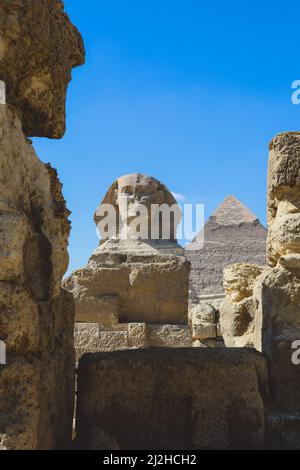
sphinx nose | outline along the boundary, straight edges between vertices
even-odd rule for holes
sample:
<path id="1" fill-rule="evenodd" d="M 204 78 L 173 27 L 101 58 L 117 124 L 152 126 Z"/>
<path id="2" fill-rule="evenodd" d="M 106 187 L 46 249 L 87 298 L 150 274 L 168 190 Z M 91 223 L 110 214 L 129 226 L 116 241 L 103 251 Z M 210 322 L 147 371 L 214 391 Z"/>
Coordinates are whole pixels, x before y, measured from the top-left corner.
<path id="1" fill-rule="evenodd" d="M 81 35 L 75 26 L 73 26 L 71 34 L 72 34 L 72 46 L 71 51 L 70 58 L 72 65 L 74 68 L 78 66 L 83 65 L 85 62 L 85 50 L 83 40 Z"/>

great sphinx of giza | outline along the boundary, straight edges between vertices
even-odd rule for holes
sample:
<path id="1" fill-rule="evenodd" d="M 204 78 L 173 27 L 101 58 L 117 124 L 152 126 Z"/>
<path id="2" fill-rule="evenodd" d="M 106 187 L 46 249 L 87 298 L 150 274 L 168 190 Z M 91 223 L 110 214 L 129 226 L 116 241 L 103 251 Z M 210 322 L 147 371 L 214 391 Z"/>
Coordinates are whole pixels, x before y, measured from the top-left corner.
<path id="1" fill-rule="evenodd" d="M 84 62 L 84 50 L 81 37 L 64 11 L 63 2 L 59 0 L 0 0 L 0 79 L 7 87 L 1 86 L 2 98 L 0 108 L 0 279 L 0 338 L 6 345 L 7 356 L 6 365 L 0 366 L 0 449 L 45 449 L 66 448 L 71 442 L 74 392 L 74 305 L 72 297 L 61 288 L 61 280 L 68 266 L 67 246 L 70 227 L 67 210 L 57 173 L 49 164 L 42 163 L 36 155 L 28 136 L 62 137 L 65 130 L 65 104 L 67 87 L 70 80 L 72 68 Z M 6 87 L 6 102 L 3 96 Z"/>
<path id="2" fill-rule="evenodd" d="M 162 183 L 153 177 L 137 173 L 120 177 L 110 187 L 95 213 L 94 220 L 100 235 L 101 251 L 111 251 L 115 250 L 127 252 L 132 251 L 145 252 L 156 250 L 166 253 L 183 255 L 183 250 L 176 242 L 176 231 L 181 219 L 181 212 L 174 197 Z M 172 209 L 172 216 L 159 217 L 159 211 L 163 207 L 168 211 Z M 109 213 L 110 207 L 113 212 Z"/>
<path id="3" fill-rule="evenodd" d="M 163 184 L 153 177 L 136 173 L 118 178 L 111 186 L 95 213 L 94 220 L 102 238 L 99 245 L 90 258 L 86 266 L 73 272 L 69 278 L 65 280 L 64 285 L 75 296 L 76 310 L 76 321 L 97 323 L 105 327 L 116 326 L 120 324 L 142 323 L 153 324 L 187 324 L 188 304 L 188 287 L 190 263 L 183 257 L 183 250 L 176 242 L 176 230 L 181 218 L 181 212 L 172 194 Z M 159 211 L 164 206 L 170 218 L 160 218 Z M 174 216 L 169 214 L 172 207 Z M 154 231 L 156 238 L 152 237 Z"/>

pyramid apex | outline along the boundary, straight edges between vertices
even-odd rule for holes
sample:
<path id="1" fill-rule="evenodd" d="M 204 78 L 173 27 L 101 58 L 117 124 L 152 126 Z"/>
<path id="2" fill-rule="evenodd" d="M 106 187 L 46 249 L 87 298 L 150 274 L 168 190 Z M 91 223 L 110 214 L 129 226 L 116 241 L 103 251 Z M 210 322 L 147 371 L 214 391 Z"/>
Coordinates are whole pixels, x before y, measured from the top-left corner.
<path id="1" fill-rule="evenodd" d="M 242 203 L 233 195 L 227 195 L 223 201 L 214 212 L 212 215 L 218 225 L 238 225 L 242 223 L 252 223 L 258 219 L 256 215 L 252 212 Z"/>

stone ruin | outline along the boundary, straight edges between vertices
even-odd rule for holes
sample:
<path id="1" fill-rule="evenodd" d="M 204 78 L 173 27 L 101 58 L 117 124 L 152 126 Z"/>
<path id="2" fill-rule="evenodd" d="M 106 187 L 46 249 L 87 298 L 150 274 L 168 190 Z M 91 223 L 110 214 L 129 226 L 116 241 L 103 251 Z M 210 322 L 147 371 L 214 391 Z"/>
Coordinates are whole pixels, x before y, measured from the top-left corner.
<path id="1" fill-rule="evenodd" d="M 61 190 L 62 186 L 54 169 L 39 160 L 30 141 L 26 136 L 62 137 L 65 127 L 65 99 L 72 68 L 84 62 L 84 51 L 81 37 L 64 12 L 62 2 L 58 0 L 1 0 L 0 5 L 0 167 L 0 339 L 6 343 L 6 365 L 0 366 L 0 449 L 44 449 L 67 448 L 71 442 L 74 395 L 74 374 L 75 360 L 73 335 L 74 321 L 74 302 L 71 295 L 61 287 L 61 281 L 68 265 L 67 245 L 70 228 L 69 215 Z"/>
<path id="2" fill-rule="evenodd" d="M 267 367 L 263 356 L 253 350 L 188 348 L 184 349 L 153 349 L 90 354 L 84 355 L 80 361 L 79 370 L 77 414 L 77 434 L 80 448 L 85 449 L 157 450 L 226 449 L 258 449 L 264 447 L 265 431 L 264 398 L 267 398 Z"/>
<path id="3" fill-rule="evenodd" d="M 71 446 L 75 381 L 74 314 L 76 309 L 75 343 L 77 348 L 78 372 L 75 443 L 78 448 L 116 450 L 139 449 L 225 449 L 300 448 L 300 369 L 293 353 L 299 349 L 300 257 L 299 219 L 300 209 L 300 133 L 291 132 L 278 135 L 271 141 L 268 176 L 268 213 L 267 266 L 260 255 L 266 233 L 255 217 L 230 197 L 208 223 L 205 230 L 217 241 L 215 254 L 209 237 L 206 248 L 212 256 L 212 268 L 223 266 L 224 246 L 218 246 L 218 233 L 252 233 L 251 250 L 245 249 L 247 259 L 226 258 L 224 277 L 225 294 L 216 292 L 217 280 L 206 294 L 215 299 L 193 298 L 188 312 L 190 264 L 176 240 L 176 220 L 171 221 L 169 238 L 152 241 L 147 236 L 123 237 L 123 231 L 142 209 L 154 203 L 172 206 L 176 202 L 166 187 L 154 178 L 136 173 L 119 178 L 110 188 L 95 215 L 95 223 L 101 225 L 103 204 L 111 203 L 120 216 L 116 221 L 115 233 L 99 245 L 85 267 L 76 271 L 61 285 L 68 263 L 69 215 L 56 171 L 37 157 L 28 136 L 62 137 L 65 127 L 65 98 L 72 67 L 84 63 L 84 49 L 80 35 L 65 14 L 61 0 L 2 0 L 0 6 L 0 156 L 1 170 L 0 201 L 0 345 L 5 344 L 6 364 L 0 366 L 0 449 L 67 449 Z M 224 227 L 224 206 L 231 215 L 229 227 Z M 122 194 L 130 201 L 130 211 L 124 211 Z M 218 344 L 210 344 L 210 334 Z M 158 234 L 164 229 L 158 221 Z"/>
<path id="4" fill-rule="evenodd" d="M 293 359 L 294 349 L 299 348 L 299 320 L 298 309 L 300 296 L 299 273 L 300 260 L 299 224 L 300 202 L 299 197 L 300 133 L 285 133 L 274 138 L 270 145 L 268 181 L 268 215 L 267 266 L 240 263 L 227 266 L 224 272 L 224 285 L 226 296 L 219 306 L 221 334 L 225 348 L 148 349 L 143 351 L 118 351 L 107 353 L 85 354 L 79 363 L 77 415 L 77 437 L 80 448 L 103 449 L 215 449 L 250 448 L 299 449 L 300 427 L 299 405 L 300 373 L 298 362 Z M 214 313 L 206 302 L 197 306 L 199 317 L 199 328 L 211 328 Z M 192 323 L 192 329 L 198 327 Z"/>
<path id="5" fill-rule="evenodd" d="M 155 205 L 165 204 L 169 207 L 175 206 L 179 215 L 179 209 L 173 196 L 164 185 L 154 178 L 139 174 L 122 176 L 112 184 L 96 212 L 94 219 L 97 226 L 104 216 L 98 215 L 107 204 L 114 208 L 123 227 L 117 226 L 114 235 L 105 240 L 101 239 L 100 243 L 90 258 L 86 267 L 75 271 L 64 282 L 64 286 L 75 298 L 76 312 L 75 343 L 78 358 L 85 352 L 109 351 L 132 348 L 155 346 L 168 347 L 191 346 L 192 342 L 188 325 L 188 296 L 190 265 L 183 255 L 183 250 L 176 242 L 176 229 L 181 216 L 171 228 L 168 240 L 161 238 L 162 227 L 158 227 L 159 238 L 152 240 L 149 235 L 151 228 L 151 208 Z M 148 238 L 134 238 L 128 230 L 143 208 L 147 209 L 143 219 L 148 230 Z M 121 236 L 125 231 L 127 236 Z"/>
<path id="6" fill-rule="evenodd" d="M 267 360 L 269 371 L 269 383 L 272 412 L 269 417 L 275 448 L 282 439 L 287 446 L 299 448 L 300 428 L 299 406 L 300 390 L 300 370 L 297 361 L 292 361 L 293 349 L 299 348 L 300 326 L 299 306 L 300 296 L 300 240 L 299 236 L 300 218 L 300 181 L 299 177 L 300 159 L 300 132 L 286 132 L 277 136 L 271 141 L 268 171 L 268 196 L 267 207 L 268 211 L 267 266 L 243 265 L 234 265 L 226 268 L 224 277 L 226 292 L 226 298 L 220 309 L 225 342 L 229 346 L 243 345 L 245 342 L 264 354 Z M 282 428 L 286 432 L 282 436 Z M 234 283 L 230 278 L 235 277 Z"/>

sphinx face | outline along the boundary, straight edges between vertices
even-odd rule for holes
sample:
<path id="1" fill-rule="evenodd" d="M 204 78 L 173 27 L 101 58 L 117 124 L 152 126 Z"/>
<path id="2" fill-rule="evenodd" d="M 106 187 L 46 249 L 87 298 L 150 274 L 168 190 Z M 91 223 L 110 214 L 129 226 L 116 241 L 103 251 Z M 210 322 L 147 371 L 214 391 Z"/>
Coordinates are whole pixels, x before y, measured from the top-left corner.
<path id="1" fill-rule="evenodd" d="M 159 185 L 158 181 L 151 177 L 136 174 L 124 176 L 118 179 L 117 199 L 117 203 L 119 207 L 120 218 L 125 226 L 129 226 L 137 217 L 143 217 L 149 226 L 151 222 L 151 213 L 152 205 L 157 204 L 161 204 L 163 201 L 159 189 Z"/>
<path id="2" fill-rule="evenodd" d="M 18 112 L 23 125 L 23 131 L 28 136 L 35 136 L 55 138 L 61 138 L 65 131 L 65 107 L 67 88 L 71 78 L 71 72 L 73 68 L 84 63 L 84 48 L 81 36 L 70 21 L 63 8 L 63 3 L 59 0 L 3 0 L 0 5 L 0 79 L 6 82 L 7 103 L 14 105 Z"/>
<path id="3" fill-rule="evenodd" d="M 181 219 L 181 211 L 173 196 L 166 187 L 153 177 L 137 173 L 121 176 L 112 184 L 95 213 L 94 218 L 97 228 L 102 240 L 109 238 L 115 238 L 141 240 L 156 240 L 160 239 L 169 240 L 176 240 L 176 231 Z M 112 230 L 107 229 L 110 226 Z"/>

